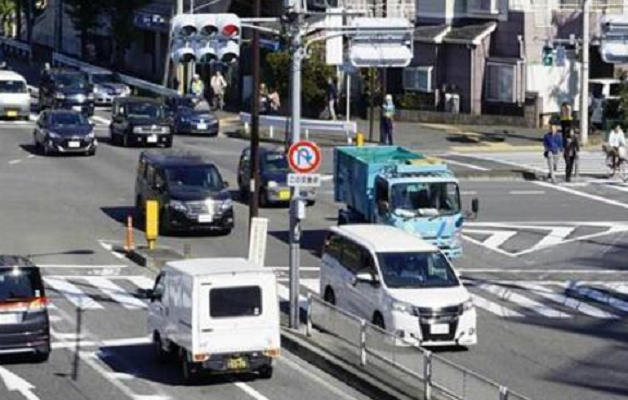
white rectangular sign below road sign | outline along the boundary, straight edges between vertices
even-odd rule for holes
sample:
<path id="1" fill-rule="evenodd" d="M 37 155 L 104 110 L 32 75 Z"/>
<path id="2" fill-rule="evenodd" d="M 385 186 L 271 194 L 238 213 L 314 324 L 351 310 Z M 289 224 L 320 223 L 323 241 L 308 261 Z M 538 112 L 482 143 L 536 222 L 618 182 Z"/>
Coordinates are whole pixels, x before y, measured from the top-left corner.
<path id="1" fill-rule="evenodd" d="M 288 186 L 293 187 L 297 186 L 302 187 L 321 187 L 321 174 L 298 174 L 290 173 L 287 180 Z"/>

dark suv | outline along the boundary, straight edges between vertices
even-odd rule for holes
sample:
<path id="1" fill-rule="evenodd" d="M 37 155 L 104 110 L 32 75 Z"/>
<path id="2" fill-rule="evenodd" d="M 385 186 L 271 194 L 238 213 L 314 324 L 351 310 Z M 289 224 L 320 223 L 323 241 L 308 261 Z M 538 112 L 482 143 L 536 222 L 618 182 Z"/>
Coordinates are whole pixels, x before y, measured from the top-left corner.
<path id="1" fill-rule="evenodd" d="M 44 286 L 39 269 L 26 258 L 17 256 L 0 255 L 0 354 L 32 353 L 37 361 L 47 361 L 51 350 L 50 339 L 50 327 Z"/>
<path id="2" fill-rule="evenodd" d="M 88 81 L 86 74 L 80 71 L 67 69 L 51 69 L 42 73 L 39 88 L 39 102 L 40 110 L 51 108 L 71 109 L 87 115 L 92 116 L 94 112 L 94 97 L 93 90 Z"/>
<path id="3" fill-rule="evenodd" d="M 112 107 L 112 120 L 110 126 L 110 140 L 112 144 L 127 146 L 140 144 L 149 145 L 162 145 L 165 147 L 171 147 L 173 140 L 172 125 L 170 120 L 163 105 L 160 101 L 154 99 L 137 97 L 115 98 Z"/>
<path id="4" fill-rule="evenodd" d="M 140 215 L 145 215 L 145 205 L 147 200 L 157 200 L 159 205 L 159 230 L 165 234 L 180 231 L 205 230 L 217 230 L 224 234 L 229 234 L 234 226 L 233 202 L 219 171 L 213 163 L 201 156 L 179 151 L 169 150 L 167 151 L 145 151 L 140 155 L 135 188 L 136 208 Z"/>

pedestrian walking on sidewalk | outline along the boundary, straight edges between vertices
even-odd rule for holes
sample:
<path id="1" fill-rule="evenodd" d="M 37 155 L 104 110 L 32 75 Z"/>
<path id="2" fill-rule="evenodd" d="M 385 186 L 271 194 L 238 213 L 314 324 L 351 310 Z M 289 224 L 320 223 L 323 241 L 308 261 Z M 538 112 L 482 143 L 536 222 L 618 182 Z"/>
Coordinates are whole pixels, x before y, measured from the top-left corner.
<path id="1" fill-rule="evenodd" d="M 328 78 L 327 94 L 328 108 L 330 115 L 330 119 L 335 120 L 337 119 L 336 110 L 336 106 L 338 99 L 338 92 L 335 84 L 333 78 Z"/>
<path id="2" fill-rule="evenodd" d="M 392 95 L 387 94 L 384 102 L 382 106 L 382 117 L 380 123 L 380 143 L 383 144 L 393 145 L 393 135 L 394 129 L 393 120 L 395 113 L 395 107 Z"/>
<path id="3" fill-rule="evenodd" d="M 224 106 L 224 97 L 227 86 L 227 83 L 219 70 L 212 77 L 210 81 L 210 85 L 213 91 L 213 104 L 216 109 L 223 110 Z"/>
<path id="4" fill-rule="evenodd" d="M 563 102 L 561 106 L 560 113 L 561 127 L 563 142 L 566 142 L 567 134 L 571 131 L 572 123 L 572 109 L 571 105 L 567 102 Z"/>
<path id="5" fill-rule="evenodd" d="M 577 164 L 580 150 L 580 142 L 579 135 L 574 132 L 575 131 L 570 131 L 566 136 L 566 140 L 564 143 L 564 154 L 566 169 L 566 182 L 570 182 L 572 174 L 574 171 L 574 166 Z"/>
<path id="6" fill-rule="evenodd" d="M 555 175 L 557 170 L 558 158 L 559 153 L 563 150 L 563 146 L 562 135 L 558 132 L 556 124 L 551 126 L 551 131 L 545 134 L 543 138 L 544 152 L 544 157 L 546 158 L 548 167 L 548 178 L 553 182 L 551 183 L 556 183 Z"/>

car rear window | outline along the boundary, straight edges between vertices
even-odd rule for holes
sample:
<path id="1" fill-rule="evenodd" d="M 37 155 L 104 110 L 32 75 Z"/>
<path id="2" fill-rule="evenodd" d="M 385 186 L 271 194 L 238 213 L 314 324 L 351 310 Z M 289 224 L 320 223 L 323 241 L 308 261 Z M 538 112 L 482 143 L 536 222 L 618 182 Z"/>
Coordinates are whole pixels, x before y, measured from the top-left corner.
<path id="1" fill-rule="evenodd" d="M 216 318 L 259 316 L 262 312 L 261 288 L 257 286 L 245 286 L 243 287 L 221 288 L 212 289 L 210 292 L 210 318 Z"/>
<path id="2" fill-rule="evenodd" d="M 0 302 L 21 301 L 44 296 L 44 290 L 42 280 L 39 271 L 35 268 L 0 268 Z"/>

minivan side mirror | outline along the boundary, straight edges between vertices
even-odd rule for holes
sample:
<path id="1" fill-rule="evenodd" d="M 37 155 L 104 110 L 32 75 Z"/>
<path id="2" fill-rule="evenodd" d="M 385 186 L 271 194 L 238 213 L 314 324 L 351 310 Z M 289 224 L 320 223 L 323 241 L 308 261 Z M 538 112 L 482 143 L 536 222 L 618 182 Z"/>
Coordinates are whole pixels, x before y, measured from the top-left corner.
<path id="1" fill-rule="evenodd" d="M 379 280 L 371 273 L 367 271 L 362 271 L 357 273 L 354 282 L 354 286 L 358 284 L 367 284 L 371 285 L 375 287 L 379 286 Z"/>
<path id="2" fill-rule="evenodd" d="M 378 207 L 378 212 L 380 215 L 384 215 L 388 213 L 389 211 L 389 203 L 386 201 L 380 201 L 377 203 Z"/>

